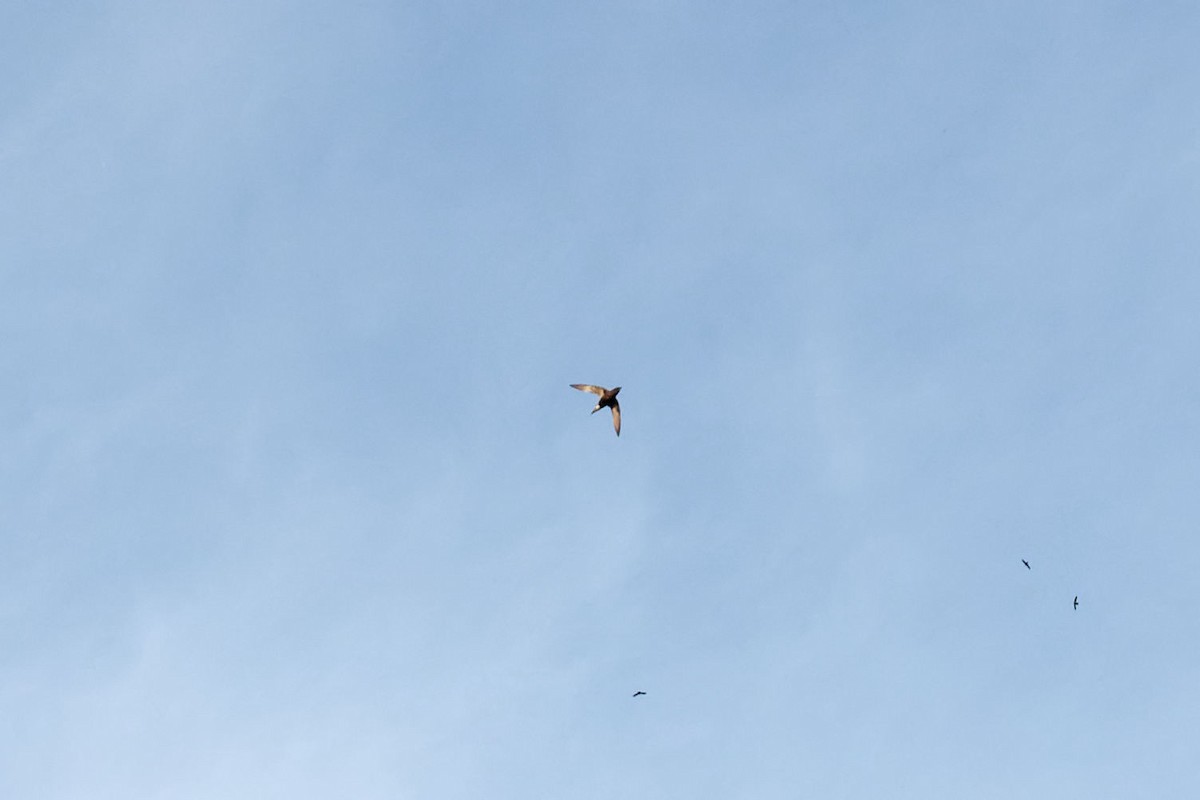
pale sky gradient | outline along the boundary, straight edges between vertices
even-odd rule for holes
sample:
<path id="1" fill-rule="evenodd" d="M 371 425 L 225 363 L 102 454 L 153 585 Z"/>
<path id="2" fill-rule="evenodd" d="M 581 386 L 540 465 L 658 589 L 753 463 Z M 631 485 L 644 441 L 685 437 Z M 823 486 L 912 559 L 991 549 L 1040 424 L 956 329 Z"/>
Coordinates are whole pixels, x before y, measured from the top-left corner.
<path id="1" fill-rule="evenodd" d="M 1200 96 L 1200 8 L 1193 3 L 553 3 L 105 2 L 0 5 L 0 757 L 2 798 L 493 798 L 1180 798 L 1200 795 Z M 575 390 L 574 382 L 622 385 L 623 436 Z"/>

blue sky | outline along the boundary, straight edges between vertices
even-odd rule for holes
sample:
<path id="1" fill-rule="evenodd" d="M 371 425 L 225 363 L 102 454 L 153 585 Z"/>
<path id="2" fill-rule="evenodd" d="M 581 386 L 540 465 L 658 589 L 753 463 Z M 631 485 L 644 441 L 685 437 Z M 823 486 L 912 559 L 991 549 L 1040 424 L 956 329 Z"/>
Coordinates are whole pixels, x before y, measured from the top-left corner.
<path id="1" fill-rule="evenodd" d="M 634 4 L 140 3 L 0 7 L 0 517 L 0 796 L 37 798 L 1182 797 L 1198 792 L 1200 544 L 1200 321 L 1200 14 L 1191 3 Z M 575 381 L 622 386 L 623 436 L 576 391 Z"/>

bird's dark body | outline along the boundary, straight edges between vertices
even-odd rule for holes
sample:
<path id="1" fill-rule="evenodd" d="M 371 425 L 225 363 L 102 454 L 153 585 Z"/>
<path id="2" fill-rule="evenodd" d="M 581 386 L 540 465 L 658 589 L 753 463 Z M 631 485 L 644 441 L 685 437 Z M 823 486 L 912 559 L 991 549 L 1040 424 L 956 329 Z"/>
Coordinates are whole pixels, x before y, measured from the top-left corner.
<path id="1" fill-rule="evenodd" d="M 616 405 L 616 399 L 621 387 L 616 387 L 605 392 L 600 398 L 595 409 L 594 408 L 592 414 L 603 408 L 610 408 Z"/>

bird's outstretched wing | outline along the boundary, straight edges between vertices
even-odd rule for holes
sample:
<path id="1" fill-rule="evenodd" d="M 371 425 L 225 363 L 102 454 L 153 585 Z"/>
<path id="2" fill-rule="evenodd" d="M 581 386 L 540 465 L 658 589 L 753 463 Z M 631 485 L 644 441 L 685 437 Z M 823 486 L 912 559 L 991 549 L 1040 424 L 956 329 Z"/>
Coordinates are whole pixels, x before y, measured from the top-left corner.
<path id="1" fill-rule="evenodd" d="M 605 390 L 601 387 L 585 384 L 570 384 L 571 387 L 581 391 L 588 392 L 602 396 Z"/>
<path id="2" fill-rule="evenodd" d="M 619 404 L 614 400 L 612 407 L 612 412 L 614 428 L 618 437 L 620 435 L 621 425 L 621 416 Z"/>

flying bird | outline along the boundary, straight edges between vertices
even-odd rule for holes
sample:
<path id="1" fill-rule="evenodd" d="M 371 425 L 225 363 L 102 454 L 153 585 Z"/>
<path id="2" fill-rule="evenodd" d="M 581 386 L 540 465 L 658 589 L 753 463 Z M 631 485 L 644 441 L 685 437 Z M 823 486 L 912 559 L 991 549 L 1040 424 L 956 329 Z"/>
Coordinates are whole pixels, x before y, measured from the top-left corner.
<path id="1" fill-rule="evenodd" d="M 1027 569 L 1031 569 L 1029 562 L 1027 560 L 1021 559 L 1022 563 L 1026 566 Z"/>
<path id="2" fill-rule="evenodd" d="M 614 428 L 618 437 L 620 435 L 621 423 L 620 407 L 616 398 L 622 387 L 616 387 L 610 390 L 597 386 L 585 384 L 571 384 L 571 387 L 581 391 L 589 392 L 598 395 L 600 399 L 592 410 L 593 414 L 606 406 L 611 408 Z"/>
<path id="3" fill-rule="evenodd" d="M 635 698 L 641 695 L 646 695 L 646 692 L 642 691 L 639 690 L 633 694 L 634 699 Z"/>
<path id="4" fill-rule="evenodd" d="M 1073 605 L 1073 609 L 1077 610 L 1078 604 L 1078 596 L 1074 597 Z"/>

